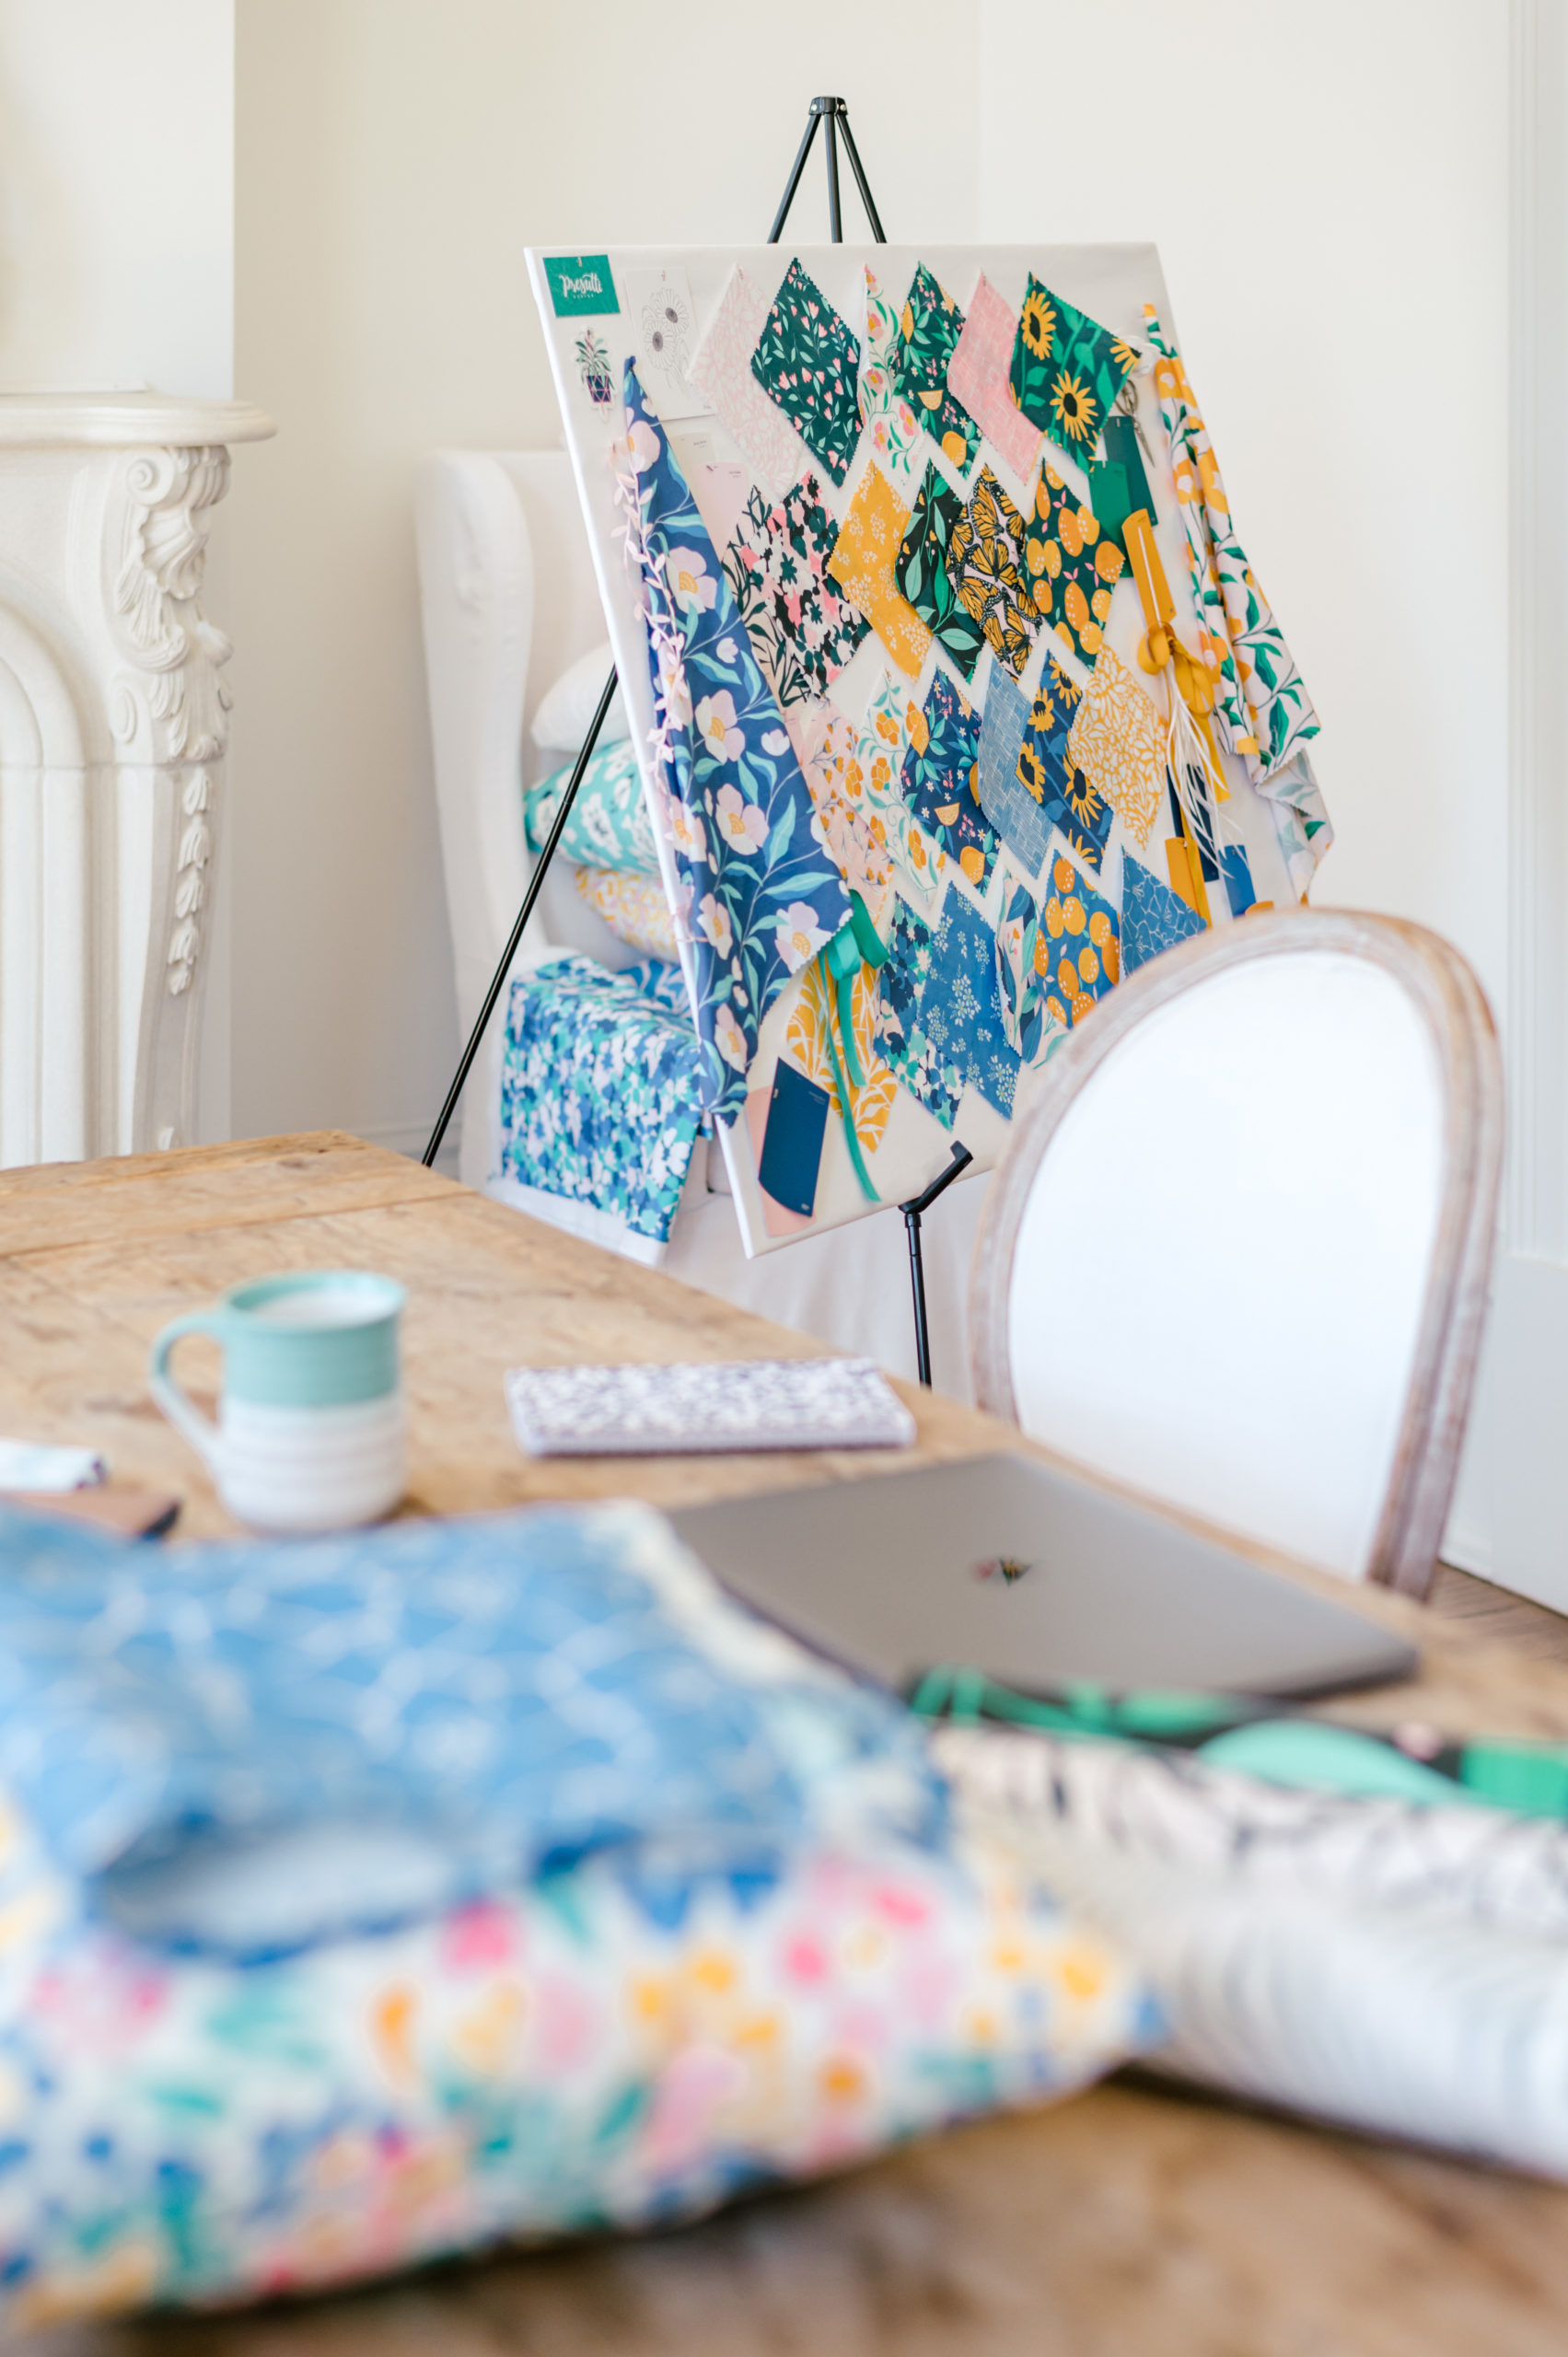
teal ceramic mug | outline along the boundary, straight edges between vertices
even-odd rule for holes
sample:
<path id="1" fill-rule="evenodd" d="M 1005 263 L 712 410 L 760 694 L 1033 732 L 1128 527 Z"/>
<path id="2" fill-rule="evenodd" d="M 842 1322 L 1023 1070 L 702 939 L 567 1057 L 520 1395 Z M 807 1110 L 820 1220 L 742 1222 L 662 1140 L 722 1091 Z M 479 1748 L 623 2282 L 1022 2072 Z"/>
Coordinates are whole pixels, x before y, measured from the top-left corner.
<path id="1" fill-rule="evenodd" d="M 222 1499 L 235 1517 L 257 1528 L 296 1532 L 330 1530 L 374 1520 L 400 1502 L 406 1481 L 406 1430 L 399 1357 L 399 1320 L 407 1296 L 397 1282 L 363 1271 L 320 1271 L 271 1277 L 235 1287 L 213 1307 L 179 1318 L 162 1330 L 152 1348 L 148 1379 L 156 1401 L 212 1469 Z M 224 1351 L 224 1377 L 217 1425 L 200 1413 L 171 1376 L 169 1359 L 180 1338 L 195 1332 L 213 1336 Z"/>

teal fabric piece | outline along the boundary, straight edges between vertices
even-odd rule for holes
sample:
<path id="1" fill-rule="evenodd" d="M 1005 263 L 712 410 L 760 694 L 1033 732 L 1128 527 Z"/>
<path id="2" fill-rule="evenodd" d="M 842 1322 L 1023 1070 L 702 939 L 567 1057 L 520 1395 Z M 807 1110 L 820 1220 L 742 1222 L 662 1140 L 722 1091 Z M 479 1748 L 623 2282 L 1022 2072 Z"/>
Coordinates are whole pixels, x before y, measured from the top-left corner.
<path id="1" fill-rule="evenodd" d="M 597 748 L 590 760 L 558 847 L 559 854 L 573 864 L 653 876 L 659 872 L 656 853 L 633 747 L 628 738 Z M 525 793 L 525 825 L 529 850 L 537 852 L 543 847 L 575 763 L 569 763 Z"/>

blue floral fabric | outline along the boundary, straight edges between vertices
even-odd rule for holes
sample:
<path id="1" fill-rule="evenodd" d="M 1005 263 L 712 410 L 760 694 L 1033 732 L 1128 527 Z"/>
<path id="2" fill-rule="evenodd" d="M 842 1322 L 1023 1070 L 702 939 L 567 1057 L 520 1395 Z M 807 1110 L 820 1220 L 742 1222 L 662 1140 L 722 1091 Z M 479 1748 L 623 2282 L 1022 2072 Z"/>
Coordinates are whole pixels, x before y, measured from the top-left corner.
<path id="1" fill-rule="evenodd" d="M 618 1217 L 633 1234 L 667 1242 L 703 1114 L 702 1058 L 683 991 L 678 1001 L 679 970 L 660 965 L 660 979 L 641 990 L 633 975 L 611 973 L 586 957 L 568 955 L 515 979 L 510 994 L 502 1058 L 501 1173 L 507 1178 Z"/>
<path id="2" fill-rule="evenodd" d="M 1072 852 L 1095 874 L 1099 874 L 1115 814 L 1109 801 L 1089 780 L 1067 750 L 1067 742 L 1081 691 L 1051 657 L 1047 662 L 1019 752 L 1017 778 L 1045 820 L 1059 829 Z M 1034 858 L 1030 873 L 1039 871 L 1039 857 Z"/>
<path id="3" fill-rule="evenodd" d="M 575 864 L 653 876 L 658 872 L 657 855 L 633 747 L 628 738 L 598 747 L 590 759 L 558 845 L 559 855 Z M 535 852 L 542 850 L 574 767 L 570 762 L 528 791 L 525 796 L 525 824 L 528 846 Z"/>
<path id="4" fill-rule="evenodd" d="M 998 852 L 998 841 L 981 807 L 978 772 L 981 718 L 947 678 L 936 672 L 924 707 L 913 712 L 900 780 L 904 797 L 922 831 L 954 860 L 971 889 L 981 898 L 987 890 Z"/>
<path id="5" fill-rule="evenodd" d="M 931 969 L 934 928 L 900 899 L 895 904 L 889 954 L 877 977 L 878 1003 L 877 1046 L 896 1077 L 947 1130 L 953 1127 L 963 1084 L 961 1074 L 939 1051 L 919 1020 L 919 1006 Z"/>
<path id="6" fill-rule="evenodd" d="M 1168 886 L 1127 852 L 1122 862 L 1123 891 L 1121 936 L 1122 970 L 1127 974 L 1183 940 L 1204 930 L 1201 917 Z"/>
<path id="7" fill-rule="evenodd" d="M 784 987 L 851 918 L 850 901 L 841 877 L 813 839 L 811 796 L 705 526 L 630 360 L 623 380 L 630 448 L 636 477 L 637 514 L 656 704 L 665 735 L 663 765 L 673 848 L 694 948 L 703 1103 L 726 1125 L 740 1111 L 761 1024 Z"/>
<path id="8" fill-rule="evenodd" d="M 1011 1116 L 1020 1059 L 1006 1035 L 993 930 L 962 896 L 949 891 L 936 923 L 928 924 L 900 901 L 896 910 L 889 959 L 880 970 L 878 1048 L 898 1078 L 947 1129 L 952 1129 L 964 1086 L 972 1085 L 1002 1115 Z"/>

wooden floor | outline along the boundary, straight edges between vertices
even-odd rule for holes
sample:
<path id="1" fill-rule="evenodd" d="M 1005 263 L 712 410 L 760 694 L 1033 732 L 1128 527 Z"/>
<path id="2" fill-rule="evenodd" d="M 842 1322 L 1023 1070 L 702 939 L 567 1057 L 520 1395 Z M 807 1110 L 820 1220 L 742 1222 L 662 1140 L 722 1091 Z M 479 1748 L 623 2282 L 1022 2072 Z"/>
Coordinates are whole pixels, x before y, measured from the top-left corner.
<path id="1" fill-rule="evenodd" d="M 1568 1617 L 1518 1596 L 1447 1564 L 1439 1563 L 1426 1603 L 1442 1617 L 1472 1623 L 1476 1636 L 1490 1643 L 1505 1643 L 1541 1660 L 1568 1663 Z"/>

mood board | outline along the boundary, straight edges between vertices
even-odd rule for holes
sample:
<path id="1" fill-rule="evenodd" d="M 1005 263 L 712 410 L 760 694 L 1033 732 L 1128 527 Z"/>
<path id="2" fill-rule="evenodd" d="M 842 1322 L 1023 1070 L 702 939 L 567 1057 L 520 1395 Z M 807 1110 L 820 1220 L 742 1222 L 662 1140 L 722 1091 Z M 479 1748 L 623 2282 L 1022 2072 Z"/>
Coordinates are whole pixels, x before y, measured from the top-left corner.
<path id="1" fill-rule="evenodd" d="M 1332 835 L 1307 752 L 1318 724 L 1304 683 L 1243 552 L 1176 332 L 1156 249 L 1148 244 L 1020 247 L 862 246 L 530 250 L 528 260 L 702 1055 L 703 1101 L 722 1145 L 748 1253 L 764 1252 L 916 1194 L 961 1144 L 989 1168 L 1060 1045 L 1127 971 L 1206 926 L 1302 900 Z"/>

